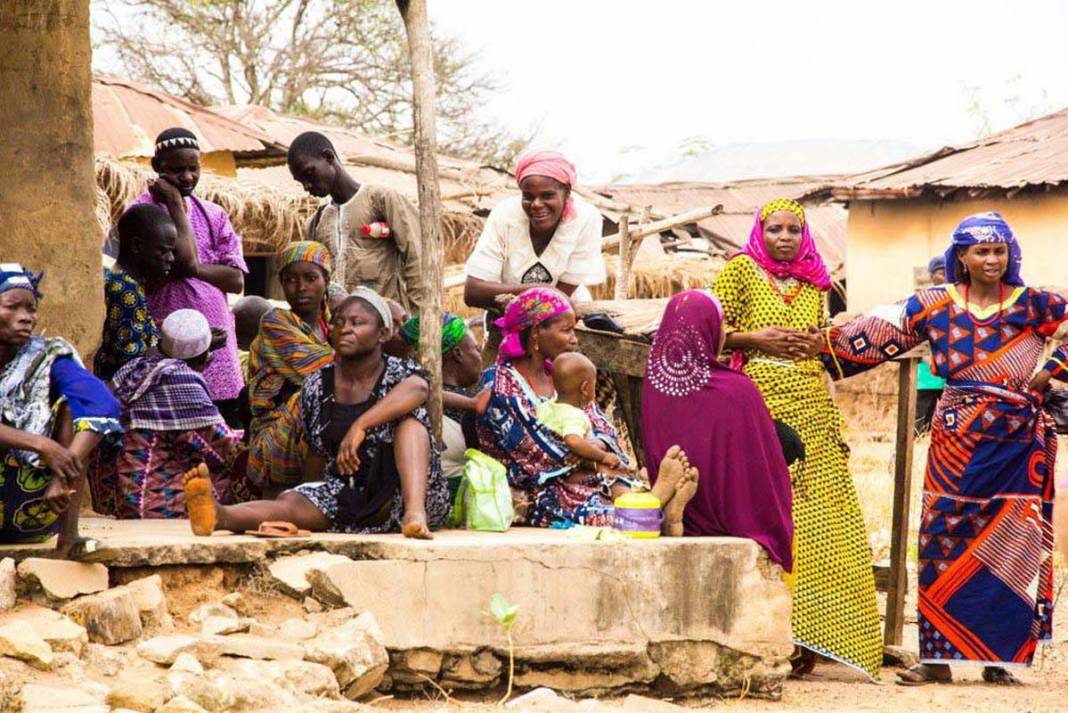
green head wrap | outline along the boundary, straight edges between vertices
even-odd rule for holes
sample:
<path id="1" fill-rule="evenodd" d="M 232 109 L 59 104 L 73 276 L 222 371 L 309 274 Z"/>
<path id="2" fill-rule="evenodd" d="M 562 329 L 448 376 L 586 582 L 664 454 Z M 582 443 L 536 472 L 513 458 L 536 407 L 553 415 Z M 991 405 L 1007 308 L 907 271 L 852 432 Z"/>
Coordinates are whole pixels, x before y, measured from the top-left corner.
<path id="1" fill-rule="evenodd" d="M 461 342 L 468 331 L 466 323 L 463 319 L 454 314 L 445 312 L 442 317 L 442 355 L 447 354 Z M 401 328 L 402 336 L 408 344 L 414 347 L 418 346 L 420 336 L 419 329 L 419 316 L 417 315 L 405 322 Z"/>

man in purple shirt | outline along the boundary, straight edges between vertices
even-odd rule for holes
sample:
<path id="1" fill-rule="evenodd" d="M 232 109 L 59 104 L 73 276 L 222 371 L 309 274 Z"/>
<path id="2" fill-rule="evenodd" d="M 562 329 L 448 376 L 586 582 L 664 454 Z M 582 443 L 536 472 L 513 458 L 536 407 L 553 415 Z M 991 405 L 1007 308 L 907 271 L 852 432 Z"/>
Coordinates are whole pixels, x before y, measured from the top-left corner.
<path id="1" fill-rule="evenodd" d="M 193 195 L 201 173 L 199 142 L 193 133 L 183 128 L 172 128 L 164 131 L 157 137 L 152 166 L 159 176 L 149 181 L 148 191 L 134 200 L 134 204 L 153 203 L 166 210 L 174 221 L 179 235 L 174 249 L 175 261 L 168 282 L 147 295 L 150 313 L 158 325 L 173 311 L 185 308 L 199 310 L 207 319 L 220 343 L 225 336 L 225 345 L 214 352 L 214 359 L 204 373 L 210 396 L 228 422 L 237 424 L 237 399 L 244 382 L 238 359 L 234 321 L 225 293 L 241 294 L 248 269 L 243 258 L 240 239 L 231 225 L 228 214 L 221 206 Z"/>

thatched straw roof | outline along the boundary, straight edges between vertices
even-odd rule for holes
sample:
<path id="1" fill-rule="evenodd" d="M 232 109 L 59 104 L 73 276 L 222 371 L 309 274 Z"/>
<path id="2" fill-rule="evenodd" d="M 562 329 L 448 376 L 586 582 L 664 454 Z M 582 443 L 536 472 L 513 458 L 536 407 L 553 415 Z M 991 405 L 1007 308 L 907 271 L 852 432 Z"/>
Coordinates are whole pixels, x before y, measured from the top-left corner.
<path id="1" fill-rule="evenodd" d="M 203 173 L 197 194 L 226 208 L 237 233 L 241 236 L 245 253 L 271 253 L 300 236 L 304 223 L 317 206 L 315 199 L 302 193 L 284 192 L 252 181 L 232 179 Z M 113 225 L 128 203 L 146 190 L 147 181 L 155 175 L 151 169 L 138 163 L 116 161 L 99 157 L 96 162 L 97 185 L 107 196 L 109 216 Z"/>
<path id="2" fill-rule="evenodd" d="M 300 134 L 307 131 L 315 131 L 326 135 L 359 181 L 387 186 L 416 199 L 417 191 L 414 154 L 412 148 L 362 134 L 354 130 L 318 122 L 306 118 L 282 114 L 257 106 L 217 106 L 214 110 L 287 146 Z M 441 197 L 446 211 L 472 213 L 484 216 L 503 198 L 516 192 L 512 177 L 508 173 L 471 161 L 438 154 Z M 295 185 L 285 165 L 241 171 L 241 175 L 256 175 L 257 179 L 270 185 L 283 186 Z"/>
<path id="3" fill-rule="evenodd" d="M 198 195 L 223 206 L 227 211 L 236 230 L 241 237 L 245 254 L 274 253 L 291 241 L 301 239 L 305 224 L 318 206 L 318 200 L 307 194 L 290 180 L 289 190 L 259 182 L 254 175 L 241 174 L 237 179 L 203 173 L 198 188 Z M 154 176 L 154 172 L 143 164 L 98 158 L 96 164 L 98 191 L 97 217 L 103 233 L 107 232 L 131 201 L 145 191 L 148 179 Z M 482 219 L 468 212 L 446 211 L 443 216 L 443 240 L 446 264 L 466 261 L 482 228 Z"/>

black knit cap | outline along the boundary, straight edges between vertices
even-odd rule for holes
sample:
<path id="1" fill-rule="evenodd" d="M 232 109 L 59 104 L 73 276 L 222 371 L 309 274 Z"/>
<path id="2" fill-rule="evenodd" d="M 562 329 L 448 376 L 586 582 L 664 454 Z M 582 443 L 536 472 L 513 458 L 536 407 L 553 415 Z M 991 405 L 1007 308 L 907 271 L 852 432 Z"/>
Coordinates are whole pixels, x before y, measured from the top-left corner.
<path id="1" fill-rule="evenodd" d="M 190 130 L 180 127 L 173 127 L 165 130 L 156 137 L 155 144 L 155 157 L 168 150 L 183 148 L 190 148 L 200 150 L 199 142 L 196 137 Z"/>

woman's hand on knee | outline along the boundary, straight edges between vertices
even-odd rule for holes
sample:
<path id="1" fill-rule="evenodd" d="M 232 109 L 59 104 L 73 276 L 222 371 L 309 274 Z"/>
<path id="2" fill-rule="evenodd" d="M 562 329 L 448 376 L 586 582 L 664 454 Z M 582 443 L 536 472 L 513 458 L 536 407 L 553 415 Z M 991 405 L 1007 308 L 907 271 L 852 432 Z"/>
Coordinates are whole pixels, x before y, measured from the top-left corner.
<path id="1" fill-rule="evenodd" d="M 358 470 L 360 465 L 359 450 L 366 438 L 366 432 L 358 423 L 354 423 L 349 429 L 338 449 L 337 464 L 341 475 L 348 475 L 355 474 Z"/>

